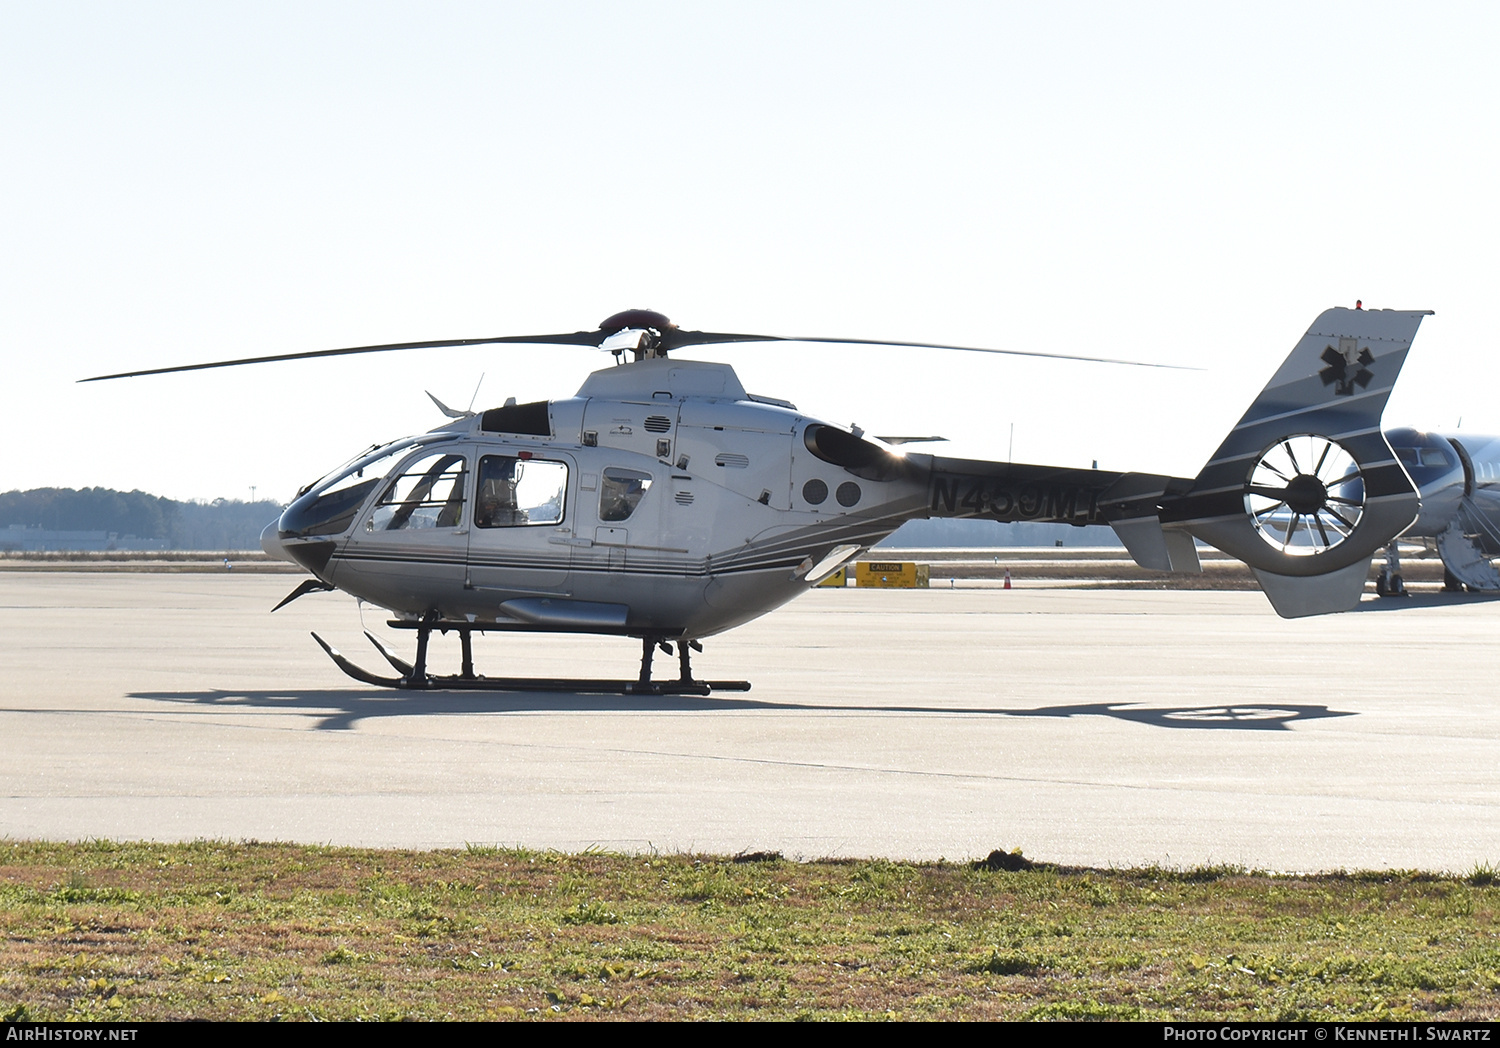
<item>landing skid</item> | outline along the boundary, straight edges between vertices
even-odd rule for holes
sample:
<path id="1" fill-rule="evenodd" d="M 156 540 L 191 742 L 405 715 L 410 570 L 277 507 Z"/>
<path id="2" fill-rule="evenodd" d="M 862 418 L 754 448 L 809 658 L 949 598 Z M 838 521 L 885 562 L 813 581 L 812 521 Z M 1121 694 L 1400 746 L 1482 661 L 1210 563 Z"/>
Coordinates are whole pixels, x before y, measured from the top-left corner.
<path id="1" fill-rule="evenodd" d="M 634 680 L 486 677 L 473 673 L 471 628 L 437 623 L 419 625 L 415 665 L 402 660 L 366 630 L 365 636 L 400 676 L 387 677 L 363 669 L 313 632 L 312 637 L 346 675 L 368 685 L 408 690 L 440 689 L 445 690 L 503 691 L 613 694 L 688 695 L 706 696 L 715 691 L 749 691 L 749 681 L 714 681 L 693 679 L 690 667 L 690 651 L 703 649 L 697 641 L 677 640 L 680 674 L 676 681 L 652 680 L 652 657 L 658 648 L 668 655 L 674 654 L 672 643 L 660 636 L 642 637 L 643 651 L 639 678 Z M 426 670 L 428 641 L 433 628 L 446 632 L 451 628 L 459 632 L 462 651 L 462 669 L 458 675 L 430 675 Z"/>

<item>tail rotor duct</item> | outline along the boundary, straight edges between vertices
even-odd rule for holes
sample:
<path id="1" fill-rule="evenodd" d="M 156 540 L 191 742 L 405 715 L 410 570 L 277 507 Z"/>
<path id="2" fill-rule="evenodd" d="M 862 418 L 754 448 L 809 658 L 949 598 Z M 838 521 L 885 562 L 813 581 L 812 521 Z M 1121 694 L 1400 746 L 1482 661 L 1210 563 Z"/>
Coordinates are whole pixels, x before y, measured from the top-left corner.
<path id="1" fill-rule="evenodd" d="M 1351 452 L 1337 441 L 1315 434 L 1299 434 L 1278 440 L 1262 452 L 1247 479 L 1244 497 L 1245 510 L 1257 534 L 1276 551 L 1289 556 L 1316 556 L 1338 547 L 1351 535 L 1365 513 L 1365 490 L 1359 462 Z"/>

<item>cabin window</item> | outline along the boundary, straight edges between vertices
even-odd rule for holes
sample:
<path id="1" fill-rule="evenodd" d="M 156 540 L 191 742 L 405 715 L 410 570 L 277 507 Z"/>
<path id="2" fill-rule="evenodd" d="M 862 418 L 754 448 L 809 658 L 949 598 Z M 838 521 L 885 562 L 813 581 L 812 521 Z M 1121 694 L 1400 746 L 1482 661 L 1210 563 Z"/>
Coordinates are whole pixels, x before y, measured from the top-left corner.
<path id="1" fill-rule="evenodd" d="M 491 528 L 558 524 L 563 520 L 568 473 L 568 466 L 563 462 L 489 454 L 480 459 L 474 521 L 479 528 Z"/>
<path id="2" fill-rule="evenodd" d="M 455 528 L 461 523 L 466 481 L 466 460 L 463 454 L 431 453 L 412 460 L 388 484 L 366 526 L 367 531 L 391 531 L 409 529 Z"/>
<path id="3" fill-rule="evenodd" d="M 611 466 L 603 471 L 599 511 L 600 522 L 617 522 L 627 520 L 633 513 L 652 483 L 652 476 L 646 472 Z"/>

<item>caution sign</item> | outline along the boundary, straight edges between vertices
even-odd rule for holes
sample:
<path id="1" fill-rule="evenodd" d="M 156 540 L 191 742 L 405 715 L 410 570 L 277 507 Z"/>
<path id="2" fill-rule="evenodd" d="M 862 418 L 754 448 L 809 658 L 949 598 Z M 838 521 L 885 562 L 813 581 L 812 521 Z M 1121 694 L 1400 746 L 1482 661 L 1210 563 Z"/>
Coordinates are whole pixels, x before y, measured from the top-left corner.
<path id="1" fill-rule="evenodd" d="M 847 584 L 847 569 L 842 567 L 817 584 L 818 587 L 845 588 Z"/>
<path id="2" fill-rule="evenodd" d="M 857 562 L 854 569 L 856 587 L 897 588 L 927 588 L 929 583 L 930 565 L 912 562 Z"/>

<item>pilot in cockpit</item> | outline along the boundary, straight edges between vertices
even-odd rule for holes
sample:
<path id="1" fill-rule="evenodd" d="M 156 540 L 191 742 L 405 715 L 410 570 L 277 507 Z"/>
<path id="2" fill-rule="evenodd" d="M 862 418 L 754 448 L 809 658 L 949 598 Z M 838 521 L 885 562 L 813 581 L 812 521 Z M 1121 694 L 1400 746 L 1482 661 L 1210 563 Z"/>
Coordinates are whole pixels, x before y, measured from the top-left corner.
<path id="1" fill-rule="evenodd" d="M 521 463 L 507 456 L 486 456 L 481 460 L 475 522 L 478 527 L 500 527 L 526 525 L 527 513 L 517 507 L 516 488 L 520 480 Z"/>

